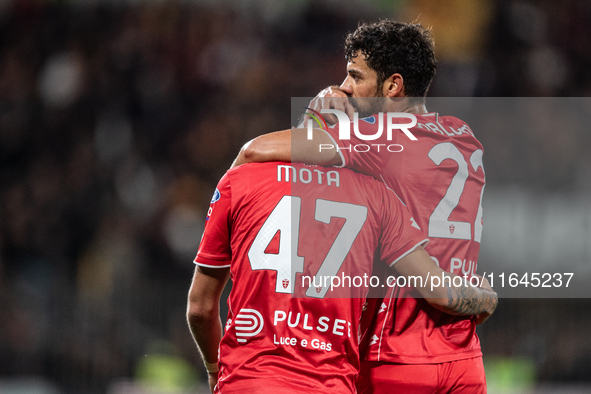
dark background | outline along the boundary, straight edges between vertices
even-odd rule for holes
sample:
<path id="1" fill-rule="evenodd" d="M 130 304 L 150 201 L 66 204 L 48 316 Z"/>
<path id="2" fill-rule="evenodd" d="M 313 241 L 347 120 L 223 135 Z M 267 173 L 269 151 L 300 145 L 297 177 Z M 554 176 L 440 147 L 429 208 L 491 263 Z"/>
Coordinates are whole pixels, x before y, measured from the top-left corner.
<path id="1" fill-rule="evenodd" d="M 198 392 L 204 371 L 185 322 L 186 296 L 194 267 L 192 261 L 198 246 L 209 201 L 218 180 L 244 143 L 259 134 L 289 127 L 291 97 L 313 96 L 328 84 L 340 83 L 345 78 L 344 37 L 362 21 L 373 21 L 385 16 L 433 27 L 440 67 L 429 95 L 437 97 L 585 97 L 591 95 L 591 2 L 584 1 L 445 1 L 269 1 L 64 1 L 2 0 L 0 6 L 0 392 L 14 393 L 106 393 Z M 591 340 L 587 334 L 591 318 L 589 299 L 503 299 L 492 319 L 479 329 L 488 369 L 489 392 L 568 392 L 568 387 L 591 387 Z M 524 130 L 508 127 L 481 134 L 474 129 L 484 146 L 487 187 L 484 208 L 489 204 L 496 213 L 527 209 L 512 206 L 517 194 L 524 204 L 539 203 L 540 224 L 554 225 L 547 215 L 570 207 L 581 218 L 572 231 L 582 240 L 573 243 L 583 266 L 590 267 L 591 211 L 588 204 L 591 188 L 590 132 L 585 120 L 573 128 L 553 126 Z M 485 227 L 479 273 L 494 268 L 505 225 L 497 223 L 498 232 Z M 519 259 L 523 267 L 535 265 L 537 259 Z"/>

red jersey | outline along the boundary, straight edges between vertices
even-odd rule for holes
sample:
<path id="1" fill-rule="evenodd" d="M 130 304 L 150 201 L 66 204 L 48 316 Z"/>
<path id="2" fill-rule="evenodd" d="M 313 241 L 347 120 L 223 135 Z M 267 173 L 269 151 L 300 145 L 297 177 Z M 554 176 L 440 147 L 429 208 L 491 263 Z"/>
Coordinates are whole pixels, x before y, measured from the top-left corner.
<path id="1" fill-rule="evenodd" d="M 380 179 L 400 197 L 430 241 L 426 250 L 443 270 L 462 276 L 470 276 L 476 272 L 483 223 L 481 201 L 485 183 L 482 146 L 466 123 L 457 118 L 430 113 L 416 116 L 418 124 L 409 130 L 416 140 L 396 128 L 389 136 L 387 132 L 387 115 L 383 114 L 383 131 L 380 137 L 369 141 L 351 130 L 350 140 L 339 140 L 338 126 L 327 130 L 339 147 L 344 166 Z M 412 289 L 393 290 L 380 306 L 369 346 L 368 360 L 408 364 L 439 363 L 481 356 L 480 343 L 475 331 L 473 318 L 448 315 L 431 306 Z M 358 133 L 364 136 L 376 136 L 379 125 L 378 114 L 358 121 Z M 399 123 L 408 123 L 410 119 L 402 118 Z"/>
<path id="2" fill-rule="evenodd" d="M 226 393 L 241 392 L 274 393 L 283 392 L 316 392 L 355 393 L 354 381 L 360 367 L 358 346 L 359 324 L 367 288 L 353 286 L 330 289 L 331 282 L 325 283 L 318 277 L 371 274 L 372 256 L 390 266 L 427 239 L 414 227 L 409 213 L 391 192 L 372 178 L 349 170 L 282 163 L 262 163 L 243 165 L 228 171 L 219 183 L 208 213 L 205 230 L 195 262 L 199 265 L 210 267 L 230 267 L 233 287 L 228 300 L 229 310 L 225 333 L 219 347 L 220 374 L 216 392 Z"/>

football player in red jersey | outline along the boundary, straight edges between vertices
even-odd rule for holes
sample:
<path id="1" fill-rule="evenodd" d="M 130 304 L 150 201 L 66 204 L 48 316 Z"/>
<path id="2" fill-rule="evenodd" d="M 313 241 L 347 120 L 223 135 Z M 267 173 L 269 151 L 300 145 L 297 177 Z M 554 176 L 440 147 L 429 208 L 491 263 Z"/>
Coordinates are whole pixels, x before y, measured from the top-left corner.
<path id="1" fill-rule="evenodd" d="M 378 23 L 360 25 L 346 40 L 347 76 L 341 86 L 326 89 L 309 105 L 313 110 L 336 108 L 352 117 L 354 111 L 360 119 L 352 121 L 351 128 L 357 126 L 358 133 L 351 133 L 348 139 L 339 139 L 340 125 L 323 131 L 315 129 L 311 141 L 307 137 L 307 129 L 286 130 L 257 137 L 242 149 L 235 164 L 253 161 L 280 160 L 329 165 L 345 166 L 380 179 L 399 196 L 430 240 L 426 250 L 441 268 L 452 273 L 471 276 L 475 275 L 483 225 L 481 202 L 485 183 L 483 164 L 483 148 L 468 125 L 460 119 L 427 112 L 424 98 L 437 69 L 431 33 L 419 25 L 384 20 Z M 377 313 L 373 322 L 375 330 L 373 340 L 369 343 L 359 385 L 360 392 L 384 393 L 398 390 L 409 393 L 486 393 L 486 382 L 479 340 L 474 327 L 480 322 L 476 317 L 450 316 L 430 306 L 424 299 L 415 298 L 415 289 L 393 289 L 376 311 L 383 312 L 384 306 L 389 313 Z M 406 134 L 400 131 L 385 132 L 371 141 L 367 136 L 376 135 L 377 126 L 391 121 L 386 112 L 413 113 L 417 122 Z M 324 118 L 330 123 L 337 120 L 328 113 Z"/>
<path id="2" fill-rule="evenodd" d="M 217 393 L 306 393 L 313 392 L 354 393 L 356 377 L 360 368 L 358 340 L 364 333 L 360 331 L 359 324 L 368 287 L 367 282 L 355 281 L 371 274 L 373 266 L 392 266 L 401 278 L 420 277 L 423 284 L 418 291 L 439 310 L 451 313 L 490 315 L 496 306 L 496 295 L 487 283 L 481 288 L 449 281 L 442 286 L 431 287 L 428 278 L 453 277 L 436 266 L 422 247 L 426 240 L 407 210 L 391 191 L 373 178 L 349 170 L 284 163 L 247 164 L 231 170 L 220 180 L 209 209 L 204 232 L 195 261 L 197 266 L 189 294 L 187 315 L 190 328 L 210 374 L 210 388 Z M 223 337 L 219 313 L 220 294 L 231 274 L 233 286 L 228 302 L 229 310 L 225 333 Z M 333 278 L 343 279 L 343 285 L 336 284 Z M 382 281 L 371 285 L 379 287 L 388 282 Z M 347 276 L 354 279 L 346 283 Z"/>

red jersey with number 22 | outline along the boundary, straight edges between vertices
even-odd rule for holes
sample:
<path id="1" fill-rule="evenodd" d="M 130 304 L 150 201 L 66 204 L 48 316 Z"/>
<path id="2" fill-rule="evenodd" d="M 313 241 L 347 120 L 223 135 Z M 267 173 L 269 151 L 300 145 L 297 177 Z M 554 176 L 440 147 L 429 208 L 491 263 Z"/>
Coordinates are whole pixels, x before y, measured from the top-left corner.
<path id="1" fill-rule="evenodd" d="M 387 131 L 387 115 L 383 114 L 383 131 L 380 137 L 374 140 L 361 139 L 351 128 L 351 139 L 339 140 L 339 127 L 330 128 L 328 132 L 339 147 L 344 166 L 375 177 L 381 180 L 400 197 L 430 241 L 426 250 L 443 270 L 462 276 L 470 276 L 476 272 L 483 223 L 481 200 L 485 183 L 482 146 L 466 123 L 457 118 L 430 113 L 416 115 L 418 123 L 410 131 L 418 140 L 413 141 L 400 130 L 395 128 L 389 141 Z M 410 364 L 439 363 L 481 356 L 480 343 L 475 331 L 474 318 L 448 315 L 431 306 L 411 288 L 393 290 L 376 309 L 378 313 L 369 347 L 368 360 Z M 363 135 L 375 135 L 379 127 L 378 114 L 358 121 L 358 131 Z M 409 118 L 401 118 L 397 123 L 409 123 Z"/>
<path id="2" fill-rule="evenodd" d="M 195 262 L 206 267 L 230 267 L 233 286 L 228 302 L 229 310 L 226 330 L 219 347 L 220 369 L 217 393 L 308 393 L 312 392 L 355 393 L 354 380 L 359 371 L 358 328 L 367 289 L 351 285 L 330 289 L 331 282 L 322 282 L 321 277 L 363 276 L 371 274 L 372 258 L 391 266 L 427 239 L 414 227 L 411 216 L 394 194 L 372 178 L 349 170 L 284 163 L 261 163 L 240 166 L 227 172 L 219 183 L 211 204 L 204 233 Z"/>

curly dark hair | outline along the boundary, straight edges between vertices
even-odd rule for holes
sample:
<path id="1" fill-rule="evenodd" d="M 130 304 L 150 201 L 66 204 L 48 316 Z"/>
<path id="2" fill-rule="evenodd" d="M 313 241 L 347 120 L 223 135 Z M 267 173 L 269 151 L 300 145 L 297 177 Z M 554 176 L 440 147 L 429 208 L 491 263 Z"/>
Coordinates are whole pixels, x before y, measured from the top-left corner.
<path id="1" fill-rule="evenodd" d="M 386 19 L 379 22 L 359 25 L 355 32 L 349 34 L 345 41 L 345 51 L 347 62 L 360 54 L 365 55 L 368 66 L 376 72 L 378 77 L 378 86 L 381 86 L 386 79 L 395 73 L 401 74 L 404 80 L 404 86 L 406 97 L 424 97 L 436 72 L 437 62 L 434 55 L 434 43 L 432 33 L 419 24 L 402 23 Z"/>

